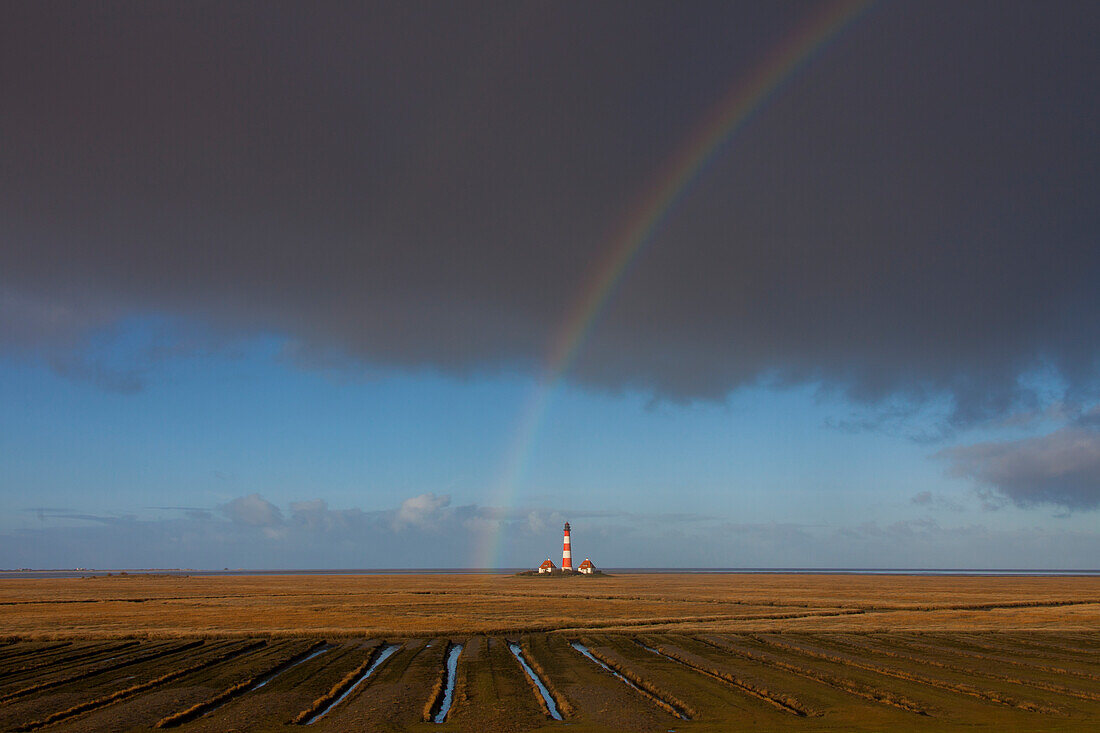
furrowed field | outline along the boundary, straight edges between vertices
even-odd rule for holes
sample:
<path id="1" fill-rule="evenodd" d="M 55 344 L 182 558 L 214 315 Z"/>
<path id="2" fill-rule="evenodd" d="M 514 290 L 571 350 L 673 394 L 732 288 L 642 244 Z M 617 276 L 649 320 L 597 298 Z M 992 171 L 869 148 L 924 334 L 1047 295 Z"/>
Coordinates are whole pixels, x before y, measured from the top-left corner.
<path id="1" fill-rule="evenodd" d="M 183 731 L 274 730 L 559 730 L 720 731 L 747 728 L 763 730 L 1100 730 L 1100 578 L 747 575 L 632 575 L 560 579 L 483 575 L 176 577 L 138 575 L 59 580 L 0 580 L 0 730 L 115 731 L 177 728 Z"/>

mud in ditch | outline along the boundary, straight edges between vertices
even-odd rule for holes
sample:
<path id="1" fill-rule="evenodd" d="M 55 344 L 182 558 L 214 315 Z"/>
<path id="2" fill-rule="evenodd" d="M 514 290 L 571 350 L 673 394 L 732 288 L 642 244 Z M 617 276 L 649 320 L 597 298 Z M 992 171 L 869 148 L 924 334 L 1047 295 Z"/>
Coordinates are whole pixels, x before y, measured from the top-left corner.
<path id="1" fill-rule="evenodd" d="M 682 651 L 665 646 L 653 647 L 638 639 L 633 639 L 634 643 L 653 654 L 676 663 L 703 675 L 716 680 L 746 694 L 761 700 L 782 711 L 800 717 L 815 716 L 819 714 L 791 696 L 774 692 L 766 687 L 725 671 L 720 670 L 711 665 L 699 663 L 703 660 L 693 660 Z"/>
<path id="2" fill-rule="evenodd" d="M 562 721 L 563 717 L 553 696 L 540 675 L 536 672 L 526 658 L 519 644 L 509 641 L 508 647 L 535 688 L 542 700 L 548 716 L 555 720 Z"/>
<path id="3" fill-rule="evenodd" d="M 326 696 L 320 699 L 308 710 L 299 715 L 293 722 L 304 725 L 312 725 L 330 713 L 371 677 L 401 646 L 383 643 L 377 647 L 369 659 L 329 692 Z"/>
<path id="4" fill-rule="evenodd" d="M 608 672 L 620 681 L 661 708 L 682 720 L 690 720 L 692 716 L 684 703 L 672 699 L 666 693 L 662 693 L 656 690 L 636 674 L 632 674 L 623 667 L 614 663 L 598 653 L 594 652 L 579 640 L 571 640 L 570 645 L 582 655 Z"/>

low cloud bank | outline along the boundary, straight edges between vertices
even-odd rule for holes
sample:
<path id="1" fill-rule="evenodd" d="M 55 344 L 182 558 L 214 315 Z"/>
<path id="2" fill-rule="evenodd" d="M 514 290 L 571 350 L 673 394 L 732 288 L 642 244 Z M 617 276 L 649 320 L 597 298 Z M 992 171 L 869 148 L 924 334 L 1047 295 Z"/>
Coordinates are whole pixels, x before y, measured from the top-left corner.
<path id="1" fill-rule="evenodd" d="M 1000 498 L 1021 507 L 1044 505 L 1060 506 L 1070 510 L 1088 510 L 1100 507 L 1100 408 L 1093 408 L 1062 428 L 1040 436 L 1000 442 L 984 442 L 947 448 L 936 455 L 949 463 L 949 475 L 971 479 L 983 489 L 994 492 L 992 499 Z"/>
<path id="2" fill-rule="evenodd" d="M 533 507 L 513 508 L 452 505 L 450 496 L 428 493 L 408 498 L 394 509 L 368 511 L 358 508 L 332 509 L 321 499 L 289 503 L 286 512 L 256 493 L 222 504 L 216 514 L 189 507 L 167 508 L 168 518 L 140 519 L 133 516 L 97 516 L 52 509 L 26 510 L 38 524 L 0 535 L 0 555 L 10 567 L 187 568 L 465 568 L 483 562 L 487 538 L 501 553 L 488 561 L 507 567 L 529 567 L 560 550 L 561 523 L 567 519 L 573 524 L 575 555 L 591 557 L 601 567 L 774 567 L 1015 568 L 1087 568 L 1100 556 L 1100 532 L 1049 531 L 1041 528 L 1006 530 L 975 524 L 948 526 L 929 516 L 900 522 L 829 526 L 782 523 L 735 523 L 693 515 L 569 511 Z M 913 499 L 917 507 L 931 507 L 943 499 L 919 494 Z"/>

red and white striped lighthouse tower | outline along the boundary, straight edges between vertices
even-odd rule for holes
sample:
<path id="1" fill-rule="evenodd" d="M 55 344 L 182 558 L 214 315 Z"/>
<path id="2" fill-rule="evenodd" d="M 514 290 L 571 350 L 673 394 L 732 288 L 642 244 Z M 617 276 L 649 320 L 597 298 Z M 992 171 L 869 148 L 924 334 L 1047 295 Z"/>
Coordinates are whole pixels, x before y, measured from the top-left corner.
<path id="1" fill-rule="evenodd" d="M 563 549 L 561 568 L 562 572 L 572 572 L 573 568 L 571 559 L 570 538 L 570 526 L 567 521 L 564 526 Z"/>

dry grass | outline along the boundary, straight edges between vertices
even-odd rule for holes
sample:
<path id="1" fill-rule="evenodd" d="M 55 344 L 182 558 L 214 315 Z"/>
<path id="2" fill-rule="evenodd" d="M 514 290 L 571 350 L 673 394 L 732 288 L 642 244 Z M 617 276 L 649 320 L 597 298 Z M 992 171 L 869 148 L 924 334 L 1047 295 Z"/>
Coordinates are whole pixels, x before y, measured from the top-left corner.
<path id="1" fill-rule="evenodd" d="M 80 579 L 0 580 L 0 625 L 9 639 L 32 640 L 273 636 L 296 636 L 305 633 L 332 638 L 383 636 L 401 638 L 471 634 L 521 635 L 525 633 L 596 630 L 701 632 L 742 631 L 1023 630 L 1090 631 L 1100 628 L 1100 577 L 1038 578 L 745 574 L 685 575 L 634 575 L 605 577 L 598 583 L 553 583 L 534 577 L 471 575 L 179 577 L 118 576 Z"/>
<path id="2" fill-rule="evenodd" d="M 1032 661 L 1023 661 L 1006 656 L 1006 652 L 996 653 L 982 653 L 944 644 L 933 644 L 905 638 L 891 638 L 890 643 L 893 647 L 905 650 L 914 650 L 924 654 L 941 658 L 964 657 L 965 661 L 978 660 L 993 662 L 1001 666 L 1006 665 L 1026 670 L 1039 671 L 1100 682 L 1100 675 L 1084 671 Z"/>
<path id="3" fill-rule="evenodd" d="M 528 664 L 539 677 L 555 704 L 561 716 L 567 718 L 573 715 L 574 711 L 571 704 L 557 689 L 552 680 L 540 663 L 532 650 L 530 637 L 525 637 L 519 641 L 520 650 Z M 536 689 L 536 694 L 541 701 L 541 693 Z M 533 680 L 530 685 L 535 686 Z M 546 712 L 549 717 L 548 706 Z M 545 708 L 545 700 L 542 704 Z"/>
<path id="4" fill-rule="evenodd" d="M 858 641 L 838 639 L 831 637 L 826 640 L 818 639 L 816 643 L 839 648 L 844 652 L 859 655 L 881 656 L 908 663 L 935 668 L 963 675 L 981 677 L 1017 685 L 1028 686 L 1045 691 L 1092 701 L 1100 701 L 1100 692 L 1082 690 L 1033 679 L 1028 679 L 998 671 L 986 670 L 945 662 L 928 655 L 917 655 L 883 647 L 862 636 Z"/>
<path id="5" fill-rule="evenodd" d="M 204 660 L 172 671 L 151 680 L 128 687 L 91 700 L 86 701 L 63 710 L 55 712 L 40 720 L 33 721 L 14 730 L 19 731 L 31 731 L 51 724 L 113 703 L 134 696 L 219 663 L 229 660 L 263 646 L 267 642 L 258 641 L 242 646 L 237 646 L 231 650 L 213 658 Z"/>
<path id="6" fill-rule="evenodd" d="M 886 676 L 952 692 L 964 694 L 980 699 L 1029 711 L 1056 714 L 1061 712 L 1056 708 L 1033 701 L 1017 699 L 988 689 L 979 688 L 968 684 L 951 682 L 941 679 L 913 673 L 894 667 L 866 662 L 852 656 L 833 653 L 807 647 L 805 644 L 794 644 L 786 643 L 770 638 L 754 637 L 759 643 L 812 658 L 836 663 Z"/>
<path id="7" fill-rule="evenodd" d="M 811 716 L 815 714 L 798 700 L 790 696 L 770 690 L 766 687 L 710 665 L 702 663 L 698 658 L 694 659 L 680 651 L 658 643 L 655 649 L 661 655 L 699 673 L 735 688 L 740 691 L 762 700 L 778 709 L 791 714 L 803 717 Z"/>
<path id="8" fill-rule="evenodd" d="M 533 634 L 520 637 L 527 660 L 544 680 L 575 732 L 692 730 L 707 733 L 737 730 L 824 732 L 910 730 L 936 733 L 962 729 L 990 733 L 1009 730 L 1094 731 L 1100 719 L 1100 696 L 1094 690 L 1100 667 L 1094 656 L 1073 660 L 1078 651 L 1100 644 L 1098 632 L 1023 636 L 981 632 L 911 634 L 781 632 L 707 635 L 590 633 Z M 96 665 L 36 669 L 27 683 L 51 683 L 48 690 L 0 706 L 0 729 L 32 730 L 56 724 L 57 733 L 75 733 L 91 730 L 141 730 L 184 723 L 181 729 L 219 733 L 229 730 L 288 731 L 290 719 L 306 720 L 349 688 L 378 656 L 378 641 L 346 643 L 304 665 L 286 668 L 322 643 L 307 634 L 297 640 L 264 644 L 262 640 L 208 642 L 176 656 L 160 656 L 116 674 L 73 677 Z M 563 724 L 550 721 L 502 636 L 442 639 L 412 638 L 312 730 L 425 730 L 508 733 L 555 730 Z M 439 727 L 423 721 L 438 705 L 442 667 L 452 643 L 465 642 L 456 676 L 455 703 L 446 722 Z M 567 641 L 574 638 L 642 690 L 631 689 L 574 650 Z M 148 642 L 126 656 L 131 659 L 178 646 L 181 642 Z M 116 646 L 114 642 L 81 642 L 71 646 L 71 654 Z M 9 650 L 20 652 L 48 644 L 28 641 Z M 272 682 L 254 694 L 248 691 L 262 678 Z M 674 720 L 675 713 L 691 713 L 691 722 Z"/>
<path id="9" fill-rule="evenodd" d="M 174 727 L 199 717 L 223 705 L 234 698 L 246 692 L 265 678 L 269 678 L 288 668 L 307 656 L 318 648 L 326 645 L 325 641 L 318 641 L 305 649 L 297 652 L 288 658 L 282 659 L 273 666 L 255 675 L 245 679 L 224 690 L 220 693 L 204 701 L 197 703 L 186 709 L 166 716 L 154 724 L 153 728 L 165 728 Z"/>
<path id="10" fill-rule="evenodd" d="M 618 655 L 609 654 L 607 650 L 600 647 L 588 638 L 581 638 L 581 642 L 592 656 L 618 673 L 635 685 L 641 693 L 659 707 L 683 719 L 690 719 L 696 716 L 697 712 L 670 692 L 661 688 L 640 674 Z"/>
<path id="11" fill-rule="evenodd" d="M 874 702 L 883 704 L 920 715 L 928 715 L 923 705 L 888 690 L 877 688 L 846 678 L 830 674 L 822 670 L 789 663 L 770 655 L 756 653 L 733 645 L 728 641 L 718 640 L 711 638 L 699 638 L 701 642 L 716 649 L 745 659 L 776 668 L 783 671 Z"/>
<path id="12" fill-rule="evenodd" d="M 201 646 L 204 642 L 200 639 L 157 649 L 149 653 L 137 654 L 114 663 L 88 668 L 76 673 L 42 681 L 3 695 L 0 699 L 0 703 L 6 703 L 25 696 L 111 672 L 126 667 L 172 655 Z"/>
<path id="13" fill-rule="evenodd" d="M 444 699 L 448 679 L 446 667 L 446 659 L 453 644 L 449 641 L 444 650 L 443 658 L 444 663 L 432 688 L 431 693 L 423 708 L 422 717 L 422 722 L 432 722 L 440 710 Z"/>

